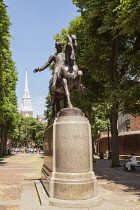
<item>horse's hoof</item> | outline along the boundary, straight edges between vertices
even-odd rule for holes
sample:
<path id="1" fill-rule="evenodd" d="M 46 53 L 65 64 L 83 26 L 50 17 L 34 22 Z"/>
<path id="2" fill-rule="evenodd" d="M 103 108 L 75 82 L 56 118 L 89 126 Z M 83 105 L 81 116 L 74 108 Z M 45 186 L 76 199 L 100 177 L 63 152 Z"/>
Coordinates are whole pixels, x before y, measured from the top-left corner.
<path id="1" fill-rule="evenodd" d="M 72 104 L 68 104 L 68 108 L 73 108 L 73 105 Z"/>

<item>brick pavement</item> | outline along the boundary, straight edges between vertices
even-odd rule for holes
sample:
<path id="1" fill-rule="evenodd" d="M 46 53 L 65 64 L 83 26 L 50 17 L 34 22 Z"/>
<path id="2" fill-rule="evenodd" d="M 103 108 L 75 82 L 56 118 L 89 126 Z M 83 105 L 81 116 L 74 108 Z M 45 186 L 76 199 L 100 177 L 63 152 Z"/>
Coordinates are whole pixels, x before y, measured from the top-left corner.
<path id="1" fill-rule="evenodd" d="M 21 154 L 23 153 L 4 157 L 6 158 L 0 158 L 0 210 L 21 210 L 25 209 L 30 210 L 44 210 L 42 209 L 51 210 L 57 210 L 64 209 L 68 210 L 73 208 L 65 208 L 53 207 L 48 205 L 44 206 L 40 206 L 39 200 L 37 194 L 34 184 L 34 181 L 40 179 L 41 170 L 43 162 L 43 154 L 27 154 L 29 153 Z M 94 170 L 98 181 L 99 191 L 98 189 L 99 196 L 109 198 L 100 206 L 96 207 L 82 208 L 82 210 L 105 210 L 121 210 L 130 209 L 128 210 L 140 209 L 140 171 L 132 172 L 124 172 L 123 167 L 117 168 L 110 168 L 111 162 L 110 160 L 103 160 L 97 159 L 96 163 L 94 163 Z M 121 160 L 121 164 L 125 163 Z"/>
<path id="2" fill-rule="evenodd" d="M 26 207 L 28 202 L 30 206 L 31 196 L 29 195 L 26 200 L 23 195 L 31 188 L 31 190 L 35 194 L 33 194 L 36 199 L 36 203 L 39 205 L 38 199 L 35 188 L 34 187 L 34 180 L 40 178 L 40 173 L 42 166 L 43 162 L 43 158 L 41 154 L 37 154 L 19 153 L 21 154 L 16 154 L 9 156 L 0 159 L 0 206 L 0 210 L 15 210 L 20 209 L 22 208 L 21 204 L 22 205 Z M 33 209 L 29 207 L 28 207 L 25 209 Z"/>

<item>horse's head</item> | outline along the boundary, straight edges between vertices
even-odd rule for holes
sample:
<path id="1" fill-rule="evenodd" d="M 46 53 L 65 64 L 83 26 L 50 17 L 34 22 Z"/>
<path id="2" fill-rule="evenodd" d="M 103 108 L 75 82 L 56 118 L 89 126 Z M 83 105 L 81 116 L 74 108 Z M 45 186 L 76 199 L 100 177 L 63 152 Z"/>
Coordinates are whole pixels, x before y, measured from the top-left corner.
<path id="1" fill-rule="evenodd" d="M 76 35 L 70 35 L 72 36 L 67 35 L 68 39 L 68 42 L 66 48 L 66 53 L 65 51 L 66 57 L 66 65 L 67 63 L 70 67 L 71 66 L 75 65 L 75 54 L 76 50 L 77 40 Z"/>
<path id="2" fill-rule="evenodd" d="M 76 50 L 77 42 L 77 38 L 75 33 L 74 35 L 71 35 L 72 40 L 74 49 L 75 52 Z"/>

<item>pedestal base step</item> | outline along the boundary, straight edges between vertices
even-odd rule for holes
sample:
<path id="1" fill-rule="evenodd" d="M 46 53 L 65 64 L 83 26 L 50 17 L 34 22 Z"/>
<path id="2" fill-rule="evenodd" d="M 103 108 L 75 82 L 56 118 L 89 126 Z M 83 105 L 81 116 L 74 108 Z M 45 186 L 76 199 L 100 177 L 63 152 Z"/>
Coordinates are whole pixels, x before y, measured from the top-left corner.
<path id="1" fill-rule="evenodd" d="M 35 185 L 38 195 L 40 202 L 40 203 L 42 206 L 47 205 L 59 207 L 72 208 L 76 208 L 89 207 L 93 207 L 98 206 L 104 203 L 102 202 L 105 202 L 106 198 L 99 197 L 95 197 L 91 199 L 83 200 L 62 200 L 53 198 L 49 198 L 40 180 L 34 182 L 35 184 Z"/>

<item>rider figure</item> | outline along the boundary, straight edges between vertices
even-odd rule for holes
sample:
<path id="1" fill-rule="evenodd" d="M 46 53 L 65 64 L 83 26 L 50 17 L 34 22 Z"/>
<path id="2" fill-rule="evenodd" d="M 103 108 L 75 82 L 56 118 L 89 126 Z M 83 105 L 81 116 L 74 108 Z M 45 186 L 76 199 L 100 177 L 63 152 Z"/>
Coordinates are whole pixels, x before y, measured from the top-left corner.
<path id="1" fill-rule="evenodd" d="M 56 88 L 56 82 L 59 76 L 59 73 L 61 69 L 62 65 L 64 65 L 65 59 L 65 53 L 62 52 L 62 47 L 63 49 L 64 44 L 60 42 L 56 42 L 55 45 L 57 52 L 49 57 L 48 61 L 42 66 L 37 68 L 38 69 L 34 69 L 33 73 L 34 71 L 34 73 L 39 71 L 43 71 L 45 69 L 53 62 L 55 62 L 54 70 L 53 79 L 53 83 L 51 89 L 53 92 Z"/>

